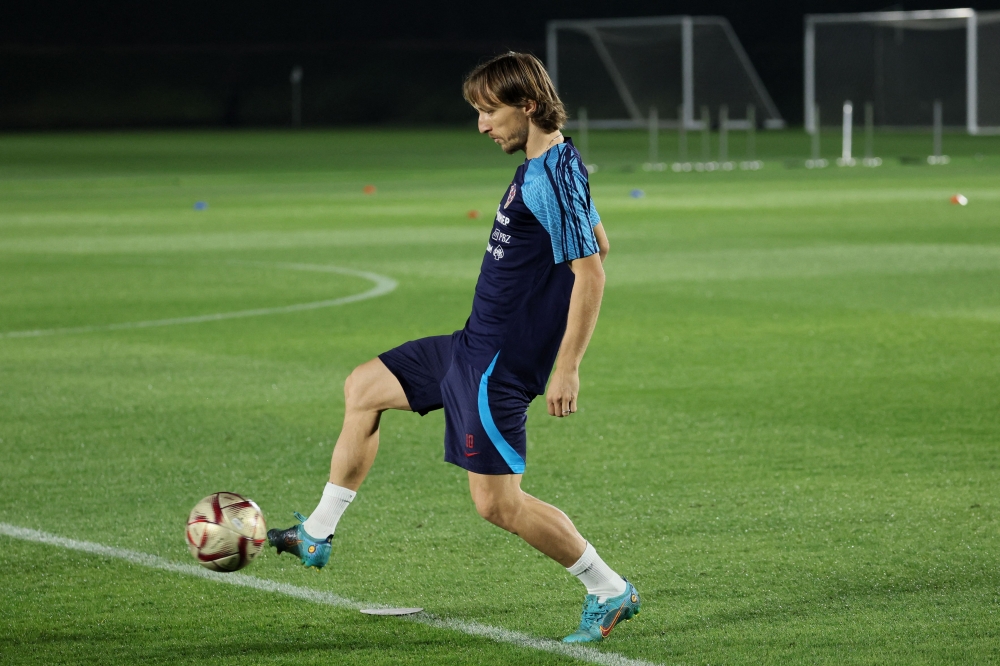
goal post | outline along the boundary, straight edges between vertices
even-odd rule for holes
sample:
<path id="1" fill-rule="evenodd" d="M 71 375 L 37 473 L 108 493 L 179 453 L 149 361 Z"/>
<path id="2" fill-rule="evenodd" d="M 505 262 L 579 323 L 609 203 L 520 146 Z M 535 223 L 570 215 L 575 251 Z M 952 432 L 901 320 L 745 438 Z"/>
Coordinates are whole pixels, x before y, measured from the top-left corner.
<path id="1" fill-rule="evenodd" d="M 582 107 L 587 110 L 589 128 L 595 129 L 647 129 L 656 110 L 658 128 L 701 130 L 703 123 L 699 116 L 700 107 L 740 109 L 755 107 L 766 128 L 783 128 L 785 123 L 726 18 L 710 16 L 663 16 L 657 17 L 550 21 L 547 26 L 547 69 L 562 99 L 574 117 Z M 737 130 L 748 121 L 730 120 L 730 127 Z"/>
<path id="2" fill-rule="evenodd" d="M 977 134 L 1000 134 L 1000 67 L 996 64 L 1000 62 L 1000 10 L 990 12 L 979 12 L 976 17 L 977 28 L 976 33 L 977 46 L 976 53 L 978 62 L 977 75 Z"/>
<path id="3" fill-rule="evenodd" d="M 808 133 L 817 131 L 816 108 L 828 108 L 827 118 L 846 101 L 874 106 L 874 124 L 883 127 L 931 127 L 936 103 L 943 109 L 944 125 L 964 129 L 971 135 L 1000 133 L 1000 68 L 994 64 L 1000 61 L 1000 12 L 979 12 L 969 8 L 919 11 L 890 11 L 846 14 L 812 14 L 805 17 L 804 52 L 804 125 Z"/>

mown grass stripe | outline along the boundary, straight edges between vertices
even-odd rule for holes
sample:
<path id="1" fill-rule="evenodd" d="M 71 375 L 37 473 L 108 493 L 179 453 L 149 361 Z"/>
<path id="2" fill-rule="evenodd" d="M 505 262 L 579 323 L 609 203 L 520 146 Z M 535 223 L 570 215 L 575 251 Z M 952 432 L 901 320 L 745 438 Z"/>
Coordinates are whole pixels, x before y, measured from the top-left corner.
<path id="1" fill-rule="evenodd" d="M 155 555 L 63 537 L 32 529 L 0 522 L 0 534 L 16 539 L 58 547 L 125 561 L 148 568 L 207 579 L 216 582 L 278 594 L 332 607 L 357 610 L 363 607 L 379 607 L 372 604 L 364 604 L 323 591 L 259 578 L 239 573 L 219 573 L 194 565 L 177 563 Z M 524 648 L 561 655 L 604 666 L 658 666 L 653 663 L 577 645 L 571 645 L 489 625 L 451 618 L 438 618 L 426 612 L 399 618 L 435 628 L 450 630 Z"/>

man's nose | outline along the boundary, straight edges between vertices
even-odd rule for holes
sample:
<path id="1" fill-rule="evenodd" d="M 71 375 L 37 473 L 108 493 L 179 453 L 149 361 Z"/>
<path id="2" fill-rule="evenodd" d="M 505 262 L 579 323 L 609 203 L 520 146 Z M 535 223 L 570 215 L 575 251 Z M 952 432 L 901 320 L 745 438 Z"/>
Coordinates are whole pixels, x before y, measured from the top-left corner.
<path id="1" fill-rule="evenodd" d="M 485 114 L 481 113 L 480 112 L 478 120 L 478 129 L 480 133 L 486 133 L 492 130 L 491 124 L 488 121 Z"/>

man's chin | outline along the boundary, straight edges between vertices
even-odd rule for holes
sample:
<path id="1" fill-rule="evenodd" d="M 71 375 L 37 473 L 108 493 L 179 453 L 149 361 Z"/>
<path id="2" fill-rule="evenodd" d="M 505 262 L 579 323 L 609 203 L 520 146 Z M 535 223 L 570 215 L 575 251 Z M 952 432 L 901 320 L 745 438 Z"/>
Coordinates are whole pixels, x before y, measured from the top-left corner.
<path id="1" fill-rule="evenodd" d="M 512 144 L 501 144 L 501 148 L 506 154 L 511 155 L 523 150 L 524 150 L 525 146 L 511 143 Z"/>

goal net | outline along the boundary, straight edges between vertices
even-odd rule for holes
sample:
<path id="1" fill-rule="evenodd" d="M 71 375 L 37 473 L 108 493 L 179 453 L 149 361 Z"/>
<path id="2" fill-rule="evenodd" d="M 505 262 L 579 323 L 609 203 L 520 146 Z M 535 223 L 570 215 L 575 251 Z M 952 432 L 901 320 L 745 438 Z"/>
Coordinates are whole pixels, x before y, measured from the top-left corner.
<path id="1" fill-rule="evenodd" d="M 805 124 L 808 132 L 815 131 L 817 105 L 822 119 L 840 120 L 839 110 L 848 99 L 856 105 L 870 103 L 874 107 L 874 125 L 886 127 L 930 127 L 934 121 L 934 102 L 941 102 L 944 126 L 963 127 L 971 134 L 1000 132 L 1000 16 L 1000 12 L 976 12 L 970 8 L 926 11 L 896 11 L 850 14 L 810 15 L 806 17 L 805 54 Z"/>
<path id="2" fill-rule="evenodd" d="M 664 128 L 676 128 L 682 120 L 689 129 L 701 129 L 701 108 L 708 106 L 714 118 L 722 105 L 727 105 L 730 118 L 741 118 L 748 107 L 753 105 L 756 117 L 768 128 L 783 128 L 784 122 L 727 20 L 720 17 L 670 16 L 595 20 L 563 20 L 548 22 L 547 45 L 547 69 L 572 117 L 585 108 L 590 126 L 596 128 L 615 128 L 648 127 L 650 117 L 662 119 L 658 124 Z"/>

